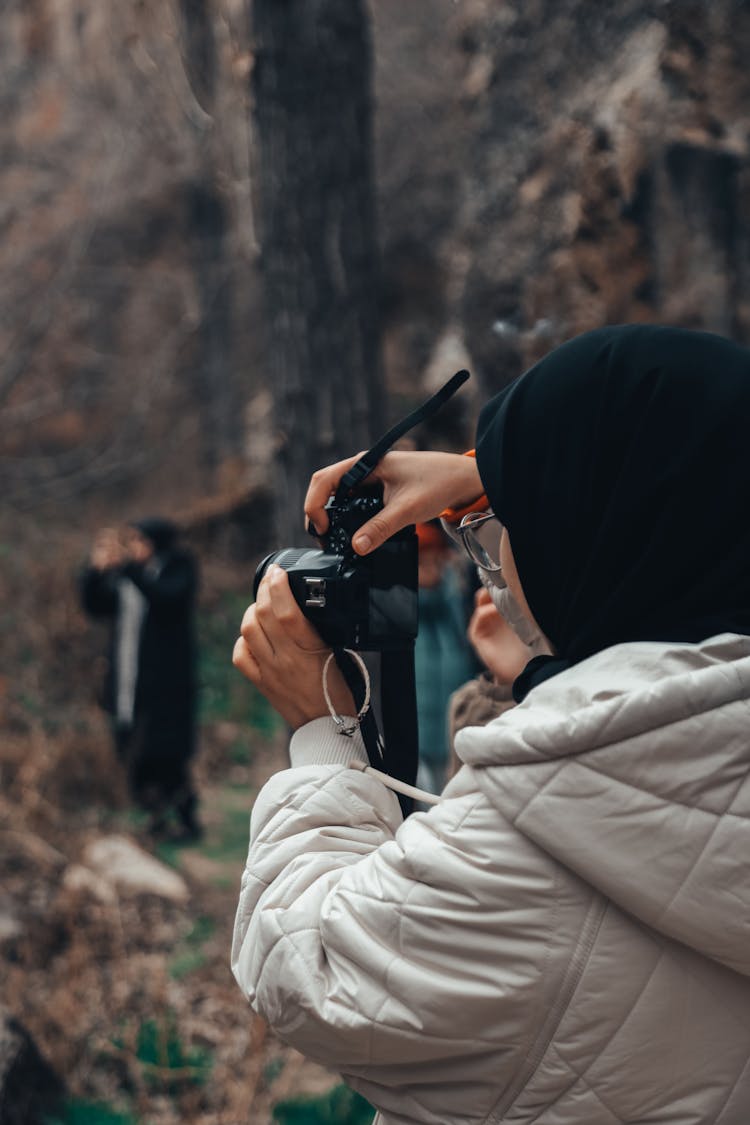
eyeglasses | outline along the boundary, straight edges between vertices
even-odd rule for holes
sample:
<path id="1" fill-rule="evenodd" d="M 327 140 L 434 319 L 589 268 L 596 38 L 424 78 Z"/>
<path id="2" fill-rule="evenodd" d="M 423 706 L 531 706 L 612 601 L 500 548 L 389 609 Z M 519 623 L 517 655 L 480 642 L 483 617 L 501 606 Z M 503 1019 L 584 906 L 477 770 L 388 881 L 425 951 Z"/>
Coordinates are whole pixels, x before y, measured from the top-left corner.
<path id="1" fill-rule="evenodd" d="M 493 512 L 474 512 L 464 516 L 456 530 L 468 555 L 476 565 L 487 571 L 498 572 L 502 570 L 499 560 L 499 547 L 503 526 Z"/>

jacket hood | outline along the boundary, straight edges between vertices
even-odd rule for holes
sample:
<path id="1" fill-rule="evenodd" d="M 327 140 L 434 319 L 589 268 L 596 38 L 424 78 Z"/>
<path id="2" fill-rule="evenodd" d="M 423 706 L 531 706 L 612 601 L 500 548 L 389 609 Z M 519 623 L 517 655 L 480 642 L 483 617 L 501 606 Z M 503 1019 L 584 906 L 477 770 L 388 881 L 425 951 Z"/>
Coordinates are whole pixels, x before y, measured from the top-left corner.
<path id="1" fill-rule="evenodd" d="M 534 688 L 523 703 L 482 728 L 466 728 L 455 737 L 458 756 L 476 770 L 478 784 L 491 803 L 525 835 L 624 910 L 657 931 L 742 974 L 750 974 L 750 637 L 724 634 L 698 644 L 635 642 L 611 647 Z"/>

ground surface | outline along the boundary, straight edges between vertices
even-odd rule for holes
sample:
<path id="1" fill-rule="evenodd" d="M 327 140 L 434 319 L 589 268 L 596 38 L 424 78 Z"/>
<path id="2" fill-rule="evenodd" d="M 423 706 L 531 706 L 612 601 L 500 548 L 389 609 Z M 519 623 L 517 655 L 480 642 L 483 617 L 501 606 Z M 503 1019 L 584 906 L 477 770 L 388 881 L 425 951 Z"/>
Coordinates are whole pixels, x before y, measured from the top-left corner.
<path id="1" fill-rule="evenodd" d="M 273 1121 L 286 1125 L 357 1125 L 371 1114 L 345 1092 L 328 1097 L 341 1081 L 278 1042 L 241 996 L 229 968 L 231 934 L 248 841 L 249 815 L 258 788 L 286 762 L 286 736 L 265 704 L 231 667 L 229 657 L 245 595 L 212 596 L 200 609 L 202 710 L 199 750 L 195 765 L 205 835 L 197 844 L 150 838 L 142 816 L 131 808 L 104 717 L 92 700 L 101 675 L 102 636 L 82 619 L 70 597 L 70 565 L 56 567 L 40 550 L 45 582 L 28 591 L 33 552 L 28 546 L 22 562 L 5 569 L 5 643 L 13 680 L 0 679 L 0 971 L 4 1008 L 27 1028 L 43 1056 L 66 1083 L 67 1105 L 53 1125 L 264 1125 Z M 176 871 L 184 882 L 182 897 L 117 882 L 108 866 L 97 867 L 90 857 L 115 836 Z"/>

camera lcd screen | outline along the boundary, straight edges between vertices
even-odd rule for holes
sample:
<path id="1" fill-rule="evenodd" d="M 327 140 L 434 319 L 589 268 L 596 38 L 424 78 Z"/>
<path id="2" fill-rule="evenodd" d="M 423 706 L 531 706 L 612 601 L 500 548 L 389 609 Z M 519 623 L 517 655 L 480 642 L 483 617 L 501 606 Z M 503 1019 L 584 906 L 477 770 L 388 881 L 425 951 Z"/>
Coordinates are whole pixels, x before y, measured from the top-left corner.
<path id="1" fill-rule="evenodd" d="M 373 557 L 369 603 L 368 626 L 370 644 L 378 648 L 401 647 L 416 639 L 418 624 L 417 565 L 416 536 L 407 534 L 402 538 L 389 540 Z"/>

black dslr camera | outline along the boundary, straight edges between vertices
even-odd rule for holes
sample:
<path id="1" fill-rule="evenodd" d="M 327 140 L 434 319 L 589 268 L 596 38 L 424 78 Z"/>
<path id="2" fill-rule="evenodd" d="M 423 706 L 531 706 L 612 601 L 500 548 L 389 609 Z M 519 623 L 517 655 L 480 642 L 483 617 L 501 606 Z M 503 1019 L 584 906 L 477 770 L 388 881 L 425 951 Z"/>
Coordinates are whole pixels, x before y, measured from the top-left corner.
<path id="1" fill-rule="evenodd" d="M 351 540 L 357 529 L 383 507 L 378 493 L 365 492 L 348 498 L 333 498 L 326 507 L 330 523 L 329 532 L 322 538 L 323 548 L 287 548 L 271 554 L 262 561 L 256 572 L 254 587 L 256 596 L 259 584 L 269 565 L 274 562 L 287 571 L 292 592 L 304 614 L 316 628 L 325 642 L 333 647 L 376 652 L 383 652 L 412 647 L 417 633 L 417 538 L 413 527 L 404 528 L 368 556 L 360 557 L 353 552 Z"/>
<path id="2" fill-rule="evenodd" d="M 256 569 L 254 595 L 269 565 L 275 562 L 288 572 L 291 590 L 298 604 L 326 643 L 337 649 L 395 653 L 413 650 L 418 627 L 417 608 L 417 539 L 413 525 L 403 529 L 366 557 L 356 555 L 351 545 L 352 536 L 383 506 L 381 493 L 360 487 L 393 444 L 412 428 L 436 412 L 469 377 L 468 371 L 460 371 L 423 405 L 391 429 L 343 476 L 335 495 L 326 506 L 330 524 L 327 534 L 321 537 L 323 548 L 285 548 L 266 557 Z"/>
<path id="3" fill-rule="evenodd" d="M 460 371 L 426 403 L 389 431 L 344 475 L 333 498 L 325 505 L 329 520 L 329 531 L 320 538 L 323 547 L 286 548 L 268 555 L 257 568 L 254 585 L 255 596 L 268 566 L 274 562 L 287 571 L 292 592 L 303 612 L 331 648 L 359 708 L 365 695 L 353 659 L 342 649 L 380 653 L 379 684 L 382 736 L 372 710 L 364 706 L 360 728 L 371 767 L 382 769 L 409 786 L 415 783 L 418 763 L 418 736 L 414 658 L 414 646 L 418 625 L 417 537 L 413 525 L 401 530 L 364 558 L 357 555 L 350 544 L 356 531 L 383 507 L 382 494 L 360 487 L 392 445 L 411 429 L 431 415 L 469 378 L 469 372 Z M 412 810 L 412 796 L 398 796 L 405 816 Z"/>

